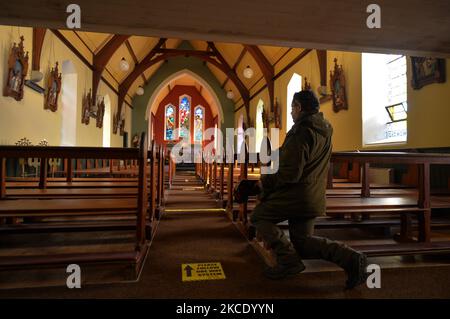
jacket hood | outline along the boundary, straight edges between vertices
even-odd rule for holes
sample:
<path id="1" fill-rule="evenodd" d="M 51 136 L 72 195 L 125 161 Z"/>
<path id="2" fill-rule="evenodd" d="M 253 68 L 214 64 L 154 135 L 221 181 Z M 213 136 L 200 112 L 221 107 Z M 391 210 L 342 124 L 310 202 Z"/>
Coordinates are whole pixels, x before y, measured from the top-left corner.
<path id="1" fill-rule="evenodd" d="M 322 136 L 326 137 L 330 137 L 333 133 L 333 129 L 331 125 L 324 117 L 322 112 L 318 112 L 314 113 L 303 113 L 300 117 L 295 123 L 295 126 L 300 127 L 307 127 L 312 129 Z"/>

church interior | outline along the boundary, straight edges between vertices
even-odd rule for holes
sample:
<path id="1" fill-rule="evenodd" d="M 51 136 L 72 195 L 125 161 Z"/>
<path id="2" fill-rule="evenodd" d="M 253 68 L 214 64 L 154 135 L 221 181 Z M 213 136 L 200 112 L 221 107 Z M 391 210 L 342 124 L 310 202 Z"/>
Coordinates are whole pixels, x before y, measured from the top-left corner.
<path id="1" fill-rule="evenodd" d="M 81 29 L 67 29 L 65 7 L 21 8 L 13 2 L 6 4 L 8 15 L 0 13 L 0 180 L 0 298 L 428 298 L 449 298 L 450 262 L 450 62 L 448 2 L 423 11 L 424 25 L 408 33 L 406 18 L 391 22 L 401 8 L 380 0 L 388 34 L 367 35 L 371 29 L 349 34 L 358 10 L 335 10 L 339 20 L 324 14 L 330 25 L 315 24 L 312 17 L 305 17 L 306 40 L 297 39 L 295 29 L 304 27 L 261 20 L 271 7 L 263 3 L 260 9 L 232 0 L 225 12 L 240 5 L 239 19 L 194 19 L 218 9 L 207 6 L 187 5 L 177 0 L 180 9 L 170 10 L 160 2 L 152 8 L 144 6 L 139 16 L 138 1 L 131 1 L 128 18 L 119 13 L 127 5 L 111 4 L 108 18 L 93 9 L 106 1 L 80 1 L 82 22 Z M 345 271 L 323 260 L 306 260 L 306 271 L 286 281 L 273 281 L 262 276 L 262 269 L 275 263 L 273 252 L 253 228 L 249 219 L 258 201 L 255 195 L 239 205 L 233 198 L 233 188 L 243 179 L 259 180 L 264 164 L 258 154 L 267 140 L 272 151 L 281 146 L 292 125 L 291 104 L 294 93 L 304 90 L 313 91 L 320 102 L 320 111 L 333 127 L 333 149 L 327 178 L 326 215 L 317 219 L 314 233 L 338 240 L 367 254 L 370 263 L 380 268 L 382 278 L 348 291 L 343 290 Z M 73 264 L 81 270 L 81 289 L 70 289 Z M 231 160 L 225 140 L 229 128 L 233 132 Z M 291 16 L 285 9 L 276 9 L 272 15 Z M 256 11 L 248 20 L 243 9 Z M 183 18 L 182 12 L 189 16 L 183 23 L 173 21 Z M 183 161 L 176 160 L 182 144 Z M 144 13 L 156 12 L 147 22 Z M 287 222 L 278 226 L 287 233 Z M 298 1 L 296 9 L 309 1 Z"/>

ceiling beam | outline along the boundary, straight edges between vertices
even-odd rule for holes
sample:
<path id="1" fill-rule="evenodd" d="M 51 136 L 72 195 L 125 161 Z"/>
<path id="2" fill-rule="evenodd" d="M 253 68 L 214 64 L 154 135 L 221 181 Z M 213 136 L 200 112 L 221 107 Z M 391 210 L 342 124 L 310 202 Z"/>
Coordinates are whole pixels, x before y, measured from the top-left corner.
<path id="1" fill-rule="evenodd" d="M 320 85 L 323 86 L 327 86 L 327 51 L 325 50 L 317 50 L 317 56 L 319 65 L 320 75 Z"/>
<path id="2" fill-rule="evenodd" d="M 260 68 L 265 79 L 266 83 L 269 92 L 269 96 L 270 102 L 269 100 L 270 111 L 273 111 L 274 107 L 274 79 L 273 81 L 274 73 L 274 68 L 257 45 L 245 45 L 248 51 L 252 56 L 255 60 Z"/>
<path id="3" fill-rule="evenodd" d="M 109 74 L 109 75 L 117 84 L 118 86 L 120 83 L 117 79 L 106 66 L 104 70 L 104 71 Z"/>
<path id="4" fill-rule="evenodd" d="M 135 65 L 137 65 L 139 62 L 132 47 L 130 42 L 128 38 L 125 42 L 127 48 L 130 54 L 131 55 Z M 143 72 L 141 75 L 143 79 L 144 83 L 144 85 L 147 84 L 147 80 Z"/>
<path id="5" fill-rule="evenodd" d="M 32 70 L 35 71 L 33 70 L 39 71 L 40 69 L 40 63 L 41 55 L 43 44 L 45 38 L 46 30 L 45 28 L 33 28 L 32 53 Z"/>
<path id="6" fill-rule="evenodd" d="M 165 54 L 169 56 L 173 54 L 178 56 L 183 55 L 187 57 L 197 55 L 215 56 L 215 54 L 214 53 L 210 51 L 194 50 L 171 49 L 169 49 L 161 48 L 161 49 L 154 50 L 156 54 Z"/>
<path id="7" fill-rule="evenodd" d="M 104 46 L 107 43 L 114 37 L 114 34 L 109 34 L 99 45 L 95 50 L 93 53 L 93 54 L 97 54 Z"/>
<path id="8" fill-rule="evenodd" d="M 292 50 L 292 48 L 288 48 L 277 60 L 273 65 L 274 67 Z"/>
<path id="9" fill-rule="evenodd" d="M 232 69 L 235 71 L 245 55 L 245 54 L 247 51 L 246 47 L 244 45 L 244 48 L 242 50 Z M 222 90 L 223 89 L 227 83 L 229 79 L 227 77 L 221 86 Z"/>
<path id="10" fill-rule="evenodd" d="M 165 61 L 180 56 L 190 56 L 198 58 L 215 66 L 227 75 L 234 83 L 239 90 L 244 101 L 249 102 L 249 93 L 234 71 L 229 66 L 213 45 L 214 53 L 206 51 L 190 50 L 165 49 L 161 50 L 161 46 L 165 43 L 166 39 L 160 39 L 160 40 L 144 59 L 142 60 L 119 86 L 119 111 L 124 98 L 131 86 L 138 77 L 149 68 L 159 62 Z M 214 59 L 211 55 L 215 57 Z"/>
<path id="11" fill-rule="evenodd" d="M 275 81 L 285 73 L 293 66 L 302 59 L 313 50 L 309 49 L 305 49 L 285 67 L 273 77 L 273 81 Z M 250 101 L 254 98 L 265 89 L 267 88 L 267 84 L 263 86 L 256 92 L 250 97 Z M 237 111 L 246 105 L 244 104 L 243 104 L 233 111 L 235 112 Z"/>
<path id="12" fill-rule="evenodd" d="M 72 44 L 60 31 L 52 29 L 50 29 L 50 30 L 61 42 L 79 58 L 81 62 L 85 64 L 91 71 L 95 71 L 93 66 Z M 101 79 L 115 94 L 119 95 L 119 91 L 112 85 L 102 76 Z M 125 101 L 126 104 L 131 108 L 133 108 L 131 104 Z"/>
<path id="13" fill-rule="evenodd" d="M 92 97 L 95 101 L 97 93 L 100 80 L 103 72 L 107 64 L 111 58 L 117 50 L 129 37 L 128 35 L 114 35 L 108 43 L 106 43 L 103 47 L 98 53 L 93 56 L 93 68 L 94 66 L 92 85 L 93 86 L 92 91 Z"/>
<path id="14" fill-rule="evenodd" d="M 218 50 L 213 42 L 207 41 L 208 45 L 211 50 L 215 55 L 220 62 L 221 67 L 219 67 L 230 79 L 234 83 L 238 90 L 244 102 L 246 108 L 247 122 L 248 127 L 253 126 L 251 121 L 250 112 L 250 94 L 248 90 L 240 79 L 236 73 L 236 71 L 232 69 Z"/>
<path id="15" fill-rule="evenodd" d="M 156 55 L 156 50 L 160 49 L 165 43 L 167 39 L 161 37 L 158 42 L 147 55 L 142 61 L 135 65 L 135 67 L 131 73 L 125 78 L 119 86 L 118 103 L 118 116 L 120 116 L 121 112 L 122 105 L 125 101 L 125 97 L 134 81 L 152 65 L 157 62 L 153 63 L 155 55 Z"/>
<path id="16" fill-rule="evenodd" d="M 95 54 L 93 50 L 89 47 L 85 40 L 79 35 L 79 33 L 74 30 L 73 31 L 73 32 L 77 37 L 83 44 L 91 53 L 92 54 L 94 55 Z"/>
<path id="17" fill-rule="evenodd" d="M 286 72 L 297 63 L 313 50 L 311 49 L 305 49 L 295 58 L 278 73 L 277 74 L 274 78 L 275 81 L 279 77 Z"/>

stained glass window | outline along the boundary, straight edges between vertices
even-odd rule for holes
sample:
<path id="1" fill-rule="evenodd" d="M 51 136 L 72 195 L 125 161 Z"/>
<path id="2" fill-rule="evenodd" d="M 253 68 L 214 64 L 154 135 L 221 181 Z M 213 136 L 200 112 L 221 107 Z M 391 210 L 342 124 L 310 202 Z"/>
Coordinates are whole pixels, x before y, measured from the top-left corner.
<path id="1" fill-rule="evenodd" d="M 179 112 L 179 120 L 180 138 L 187 137 L 189 136 L 190 124 L 190 102 L 189 97 L 185 96 L 183 97 L 182 97 L 180 101 Z"/>
<path id="2" fill-rule="evenodd" d="M 174 108 L 171 104 L 166 107 L 165 114 L 165 140 L 173 140 L 175 139 L 174 135 L 175 125 L 175 113 Z"/>
<path id="3" fill-rule="evenodd" d="M 204 117 L 204 111 L 203 107 L 199 106 L 196 106 L 194 114 L 195 114 L 194 127 L 194 142 L 198 143 L 202 142 L 203 135 Z"/>

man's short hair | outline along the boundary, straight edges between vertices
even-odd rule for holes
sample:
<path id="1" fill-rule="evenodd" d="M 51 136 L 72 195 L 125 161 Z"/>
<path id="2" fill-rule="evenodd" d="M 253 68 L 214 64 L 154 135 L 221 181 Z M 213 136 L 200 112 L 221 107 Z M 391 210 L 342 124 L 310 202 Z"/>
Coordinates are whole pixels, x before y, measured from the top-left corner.
<path id="1" fill-rule="evenodd" d="M 319 101 L 315 94 L 312 91 L 308 90 L 302 90 L 302 91 L 295 93 L 293 99 L 298 102 L 301 106 L 304 111 L 311 112 L 318 111 L 320 107 Z"/>

